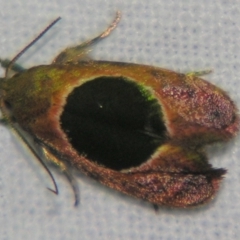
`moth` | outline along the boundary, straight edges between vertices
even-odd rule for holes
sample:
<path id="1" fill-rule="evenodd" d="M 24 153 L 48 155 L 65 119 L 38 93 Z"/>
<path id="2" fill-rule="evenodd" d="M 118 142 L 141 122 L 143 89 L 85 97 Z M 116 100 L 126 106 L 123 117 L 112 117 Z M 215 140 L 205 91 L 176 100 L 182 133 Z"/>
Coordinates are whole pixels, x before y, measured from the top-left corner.
<path id="1" fill-rule="evenodd" d="M 56 164 L 70 181 L 75 193 L 75 205 L 79 202 L 78 190 L 70 169 L 73 167 L 90 177 L 107 186 L 128 195 L 148 201 L 156 205 L 163 205 L 183 208 L 201 205 L 212 199 L 215 195 L 226 170 L 214 168 L 208 161 L 204 147 L 215 142 L 224 142 L 234 137 L 239 130 L 239 119 L 236 106 L 225 91 L 199 77 L 208 71 L 184 74 L 157 67 L 132 63 L 100 61 L 89 58 L 88 51 L 94 44 L 108 36 L 117 25 L 120 19 L 119 11 L 116 17 L 110 26 L 98 36 L 79 45 L 65 49 L 56 57 L 50 65 L 39 65 L 26 70 L 15 63 L 18 58 L 57 22 L 59 18 L 53 22 L 12 60 L 1 60 L 2 66 L 6 68 L 5 77 L 0 78 L 0 107 L 3 117 L 2 121 L 8 125 L 17 132 L 46 169 L 52 178 L 55 186 L 54 192 L 58 193 L 57 186 L 50 171 L 45 164 L 46 160 Z M 12 76 L 11 71 L 16 72 Z"/>

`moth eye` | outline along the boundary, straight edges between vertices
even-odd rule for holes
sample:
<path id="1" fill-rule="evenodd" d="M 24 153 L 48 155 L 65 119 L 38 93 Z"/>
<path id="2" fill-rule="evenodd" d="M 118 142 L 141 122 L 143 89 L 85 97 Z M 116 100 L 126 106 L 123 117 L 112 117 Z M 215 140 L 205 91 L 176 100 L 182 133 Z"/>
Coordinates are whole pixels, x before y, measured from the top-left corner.
<path id="1" fill-rule="evenodd" d="M 125 169 L 135 166 L 138 166 L 149 158 L 159 146 L 165 142 L 167 133 L 160 104 L 151 91 L 144 86 L 123 77 L 100 77 L 89 81 L 74 89 L 68 97 L 61 116 L 61 126 L 73 147 L 80 154 L 84 154 L 91 160 L 112 169 L 118 170 Z"/>

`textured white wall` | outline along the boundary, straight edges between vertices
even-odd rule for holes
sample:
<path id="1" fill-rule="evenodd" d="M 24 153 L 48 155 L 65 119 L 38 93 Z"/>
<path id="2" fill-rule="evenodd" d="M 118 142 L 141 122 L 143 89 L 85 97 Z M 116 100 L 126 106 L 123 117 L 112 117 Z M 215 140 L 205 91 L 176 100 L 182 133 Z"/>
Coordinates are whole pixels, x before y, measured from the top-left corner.
<path id="1" fill-rule="evenodd" d="M 27 0 L 23 1 L 11 0 L 0 0 L 0 58 L 12 57 L 47 25 L 52 20 L 58 16 L 64 18 L 45 37 L 22 57 L 19 62 L 28 67 L 35 65 L 50 63 L 54 56 L 66 47 L 87 39 L 102 31 L 112 20 L 117 9 L 122 11 L 122 21 L 113 34 L 95 48 L 93 55 L 98 59 L 143 63 L 164 67 L 183 72 L 206 69 L 213 69 L 214 73 L 205 78 L 225 89 L 240 107 L 240 30 L 240 1 L 208 0 L 197 1 L 193 0 L 115 0 L 66 0 Z M 72 192 L 63 175 L 54 172 L 61 193 L 57 197 L 45 188 L 52 185 L 44 170 L 7 128 L 0 126 L 0 235 L 2 240 L 20 239 L 31 240 L 102 239 L 114 240 L 119 239 L 129 240 L 134 239 L 144 240 L 167 239 L 200 239 L 239 239 L 240 203 L 240 137 L 230 143 L 216 146 L 210 150 L 210 161 L 214 166 L 227 168 L 228 172 L 216 200 L 201 208 L 189 210 L 181 210 L 162 208 L 156 215 L 150 204 L 139 201 L 110 190 L 79 174 L 77 178 L 81 193 L 81 205 L 74 209 Z"/>

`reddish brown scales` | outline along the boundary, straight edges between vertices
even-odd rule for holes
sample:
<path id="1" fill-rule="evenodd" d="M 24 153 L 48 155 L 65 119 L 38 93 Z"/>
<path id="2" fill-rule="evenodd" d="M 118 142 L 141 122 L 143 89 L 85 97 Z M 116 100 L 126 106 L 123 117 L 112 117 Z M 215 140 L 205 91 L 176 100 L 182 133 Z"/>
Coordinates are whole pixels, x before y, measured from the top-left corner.
<path id="1" fill-rule="evenodd" d="M 192 152 L 187 148 L 185 150 L 173 145 L 163 145 L 154 155 L 152 161 L 151 159 L 141 166 L 124 172 L 118 172 L 98 165 L 81 156 L 71 147 L 65 134 L 62 132 L 59 120 L 61 114 L 63 110 L 66 98 L 73 88 L 100 76 L 125 76 L 133 81 L 140 81 L 150 88 L 164 110 L 164 115 L 167 120 L 169 136 L 169 142 L 175 142 L 181 138 L 186 139 L 186 133 L 194 139 L 195 135 L 199 139 L 203 135 L 202 139 L 206 142 L 216 140 L 208 133 L 210 132 L 223 140 L 226 134 L 222 128 L 221 130 L 224 134 L 220 135 L 218 127 L 210 129 L 200 125 L 196 129 L 196 122 L 190 121 L 179 114 L 179 108 L 174 107 L 173 99 L 170 103 L 168 95 L 160 94 L 165 89 L 160 79 L 154 78 L 151 73 L 153 67 L 132 64 L 122 65 L 117 63 L 101 62 L 91 62 L 82 64 L 67 66 L 42 66 L 36 67 L 18 76 L 18 79 L 15 78 L 6 80 L 7 87 L 2 86 L 8 93 L 4 100 L 11 103 L 15 118 L 21 125 L 25 129 L 34 134 L 35 137 L 47 146 L 57 151 L 60 157 L 88 175 L 92 176 L 102 183 L 120 191 L 152 202 L 158 204 L 163 204 L 180 207 L 196 205 L 205 202 L 213 196 L 217 190 L 218 184 L 224 171 L 222 170 L 217 174 L 206 161 L 204 155 Z M 166 81 L 169 88 L 176 85 L 179 80 L 183 86 L 183 79 L 189 77 L 167 71 L 163 82 Z M 24 101 L 25 108 L 23 110 L 22 103 L 16 99 L 21 99 L 22 89 L 24 89 L 25 96 Z M 233 110 L 235 107 L 226 95 L 222 95 Z M 16 83 L 20 81 L 21 87 L 17 89 L 12 88 Z M 165 70 L 154 68 L 154 71 L 165 73 Z M 46 87 L 42 88 L 42 83 L 47 82 L 47 92 Z M 178 129 L 184 126 L 184 131 L 179 132 Z M 237 125 L 238 121 L 233 121 L 231 125 Z M 39 73 L 44 73 L 43 77 L 39 78 Z M 38 106 L 38 111 L 30 106 Z M 195 143 L 193 140 L 190 145 L 194 147 Z M 193 81 L 203 81 L 198 78 Z M 209 138 L 203 138 L 206 133 Z M 178 104 L 182 99 L 177 99 Z M 177 86 L 180 90 L 182 86 Z M 180 135 L 175 137 L 175 133 Z M 57 75 L 53 75 L 56 71 Z M 33 85 L 29 84 L 30 81 Z"/>

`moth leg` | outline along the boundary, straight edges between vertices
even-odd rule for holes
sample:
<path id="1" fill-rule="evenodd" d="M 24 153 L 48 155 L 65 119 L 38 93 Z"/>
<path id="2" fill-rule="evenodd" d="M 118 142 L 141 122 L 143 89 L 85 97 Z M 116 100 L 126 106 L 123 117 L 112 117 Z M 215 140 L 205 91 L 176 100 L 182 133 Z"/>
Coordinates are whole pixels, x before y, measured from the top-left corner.
<path id="1" fill-rule="evenodd" d="M 191 77 L 198 77 L 209 74 L 213 72 L 213 70 L 209 69 L 207 70 L 198 71 L 190 72 L 186 73 L 186 76 Z"/>
<path id="2" fill-rule="evenodd" d="M 42 165 L 48 174 L 52 181 L 54 186 L 54 189 L 48 188 L 48 190 L 49 190 L 57 195 L 58 193 L 58 188 L 55 180 L 54 177 L 43 160 L 42 154 L 43 152 L 43 150 L 40 144 L 39 144 L 26 132 L 20 127 L 19 126 L 16 122 L 12 120 L 12 116 L 8 116 L 6 112 L 4 110 L 3 106 L 1 106 L 2 114 L 3 115 L 1 119 L 0 118 L 0 123 L 3 124 L 7 125 L 13 129 L 28 147 L 33 154 L 38 160 Z"/>
<path id="3" fill-rule="evenodd" d="M 121 16 L 120 12 L 118 11 L 117 10 L 116 16 L 114 20 L 108 28 L 95 38 L 88 40 L 76 46 L 68 48 L 63 51 L 53 60 L 52 64 L 71 64 L 75 63 L 89 59 L 88 54 L 91 50 L 88 48 L 90 47 L 106 37 L 116 28 L 120 20 Z"/>
<path id="4" fill-rule="evenodd" d="M 79 203 L 79 199 L 80 199 L 79 195 L 79 191 L 77 183 L 69 170 L 68 166 L 51 152 L 50 150 L 45 147 L 42 147 L 43 155 L 44 153 L 45 158 L 59 168 L 64 174 L 68 180 L 72 188 L 74 193 L 75 201 L 74 206 L 77 206 Z"/>
<path id="5" fill-rule="evenodd" d="M 26 69 L 20 65 L 16 63 L 14 63 L 11 68 L 12 71 L 19 73 L 24 72 Z M 10 63 L 12 61 L 8 59 L 0 59 L 0 63 L 2 67 L 6 69 L 6 67 L 7 69 Z"/>
<path id="6" fill-rule="evenodd" d="M 10 126 L 18 135 L 29 148 L 30 150 L 39 161 L 42 165 L 46 171 L 49 175 L 53 183 L 54 187 L 54 189 L 47 188 L 50 190 L 50 191 L 56 194 L 58 194 L 58 188 L 55 180 L 51 172 L 46 165 L 43 160 L 39 152 L 39 148 L 40 150 L 38 143 L 36 146 L 36 142 L 24 131 L 19 127 L 20 126 L 13 121 L 12 121 L 11 117 L 7 117 L 9 116 L 5 113 L 4 108 L 1 108 L 3 117 L 0 119 L 0 123 Z"/>
<path id="7" fill-rule="evenodd" d="M 58 188 L 55 180 L 54 177 L 43 160 L 40 150 L 42 150 L 41 146 L 38 144 L 35 143 L 37 142 L 33 140 L 32 137 L 25 132 L 15 123 L 2 112 L 3 114 L 3 118 L 1 119 L 1 123 L 8 123 L 8 127 L 9 125 L 18 135 L 28 147 L 30 150 L 42 165 L 50 177 L 53 183 L 54 187 L 54 189 L 48 188 L 48 190 L 49 190 L 57 195 L 58 195 Z"/>

